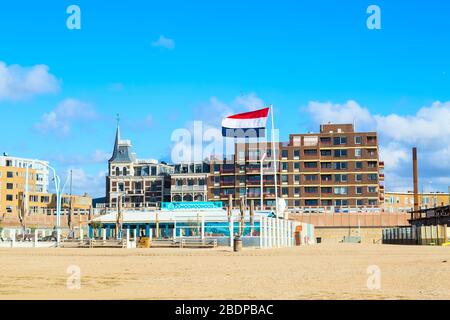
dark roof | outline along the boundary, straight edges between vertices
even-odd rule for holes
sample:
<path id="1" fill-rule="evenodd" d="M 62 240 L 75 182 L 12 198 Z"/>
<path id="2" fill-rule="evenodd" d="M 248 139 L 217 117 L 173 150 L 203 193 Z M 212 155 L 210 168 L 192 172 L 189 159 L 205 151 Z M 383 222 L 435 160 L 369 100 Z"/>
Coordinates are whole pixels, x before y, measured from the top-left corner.
<path id="1" fill-rule="evenodd" d="M 114 147 L 113 153 L 111 159 L 108 161 L 111 163 L 124 163 L 133 162 L 135 161 L 135 157 L 132 151 L 131 145 L 127 144 L 121 144 L 120 135 L 120 130 L 119 125 L 117 128 Z"/>

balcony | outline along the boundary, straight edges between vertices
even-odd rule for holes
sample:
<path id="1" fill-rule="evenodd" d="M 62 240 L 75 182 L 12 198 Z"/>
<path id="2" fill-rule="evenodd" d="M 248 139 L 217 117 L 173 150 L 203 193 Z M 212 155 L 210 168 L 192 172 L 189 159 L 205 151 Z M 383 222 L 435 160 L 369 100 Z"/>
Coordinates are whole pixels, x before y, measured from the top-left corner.
<path id="1" fill-rule="evenodd" d="M 172 186 L 171 189 L 172 192 L 184 192 L 201 191 L 205 191 L 207 190 L 207 186 L 205 185 L 201 186 L 197 185 L 191 186 L 183 185 L 185 186 Z"/>

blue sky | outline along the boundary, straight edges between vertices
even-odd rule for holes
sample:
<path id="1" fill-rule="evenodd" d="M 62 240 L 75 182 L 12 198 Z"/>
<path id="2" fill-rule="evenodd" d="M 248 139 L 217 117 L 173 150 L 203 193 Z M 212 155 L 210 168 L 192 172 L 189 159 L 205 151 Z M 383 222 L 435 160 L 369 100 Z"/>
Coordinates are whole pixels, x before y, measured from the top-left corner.
<path id="1" fill-rule="evenodd" d="M 77 173 L 76 190 L 101 195 L 104 191 L 103 174 L 107 167 L 105 160 L 112 149 L 116 113 L 120 113 L 123 136 L 132 140 L 139 158 L 170 159 L 171 133 L 178 128 L 188 127 L 191 121 L 200 119 L 216 126 L 225 112 L 245 111 L 260 104 L 275 104 L 277 124 L 283 138 L 294 132 L 317 131 L 321 121 L 356 121 L 359 129 L 380 131 L 382 153 L 387 163 L 387 188 L 402 190 L 409 188 L 409 148 L 415 143 L 422 152 L 421 172 L 424 189 L 445 191 L 450 183 L 450 134 L 446 124 L 450 123 L 450 24 L 450 3 L 441 0 L 421 1 L 380 0 L 330 1 L 246 1 L 242 0 L 188 1 L 101 1 L 97 0 L 35 1 L 3 1 L 0 7 L 0 109 L 3 115 L 0 151 L 19 156 L 51 160 L 63 177 L 70 167 Z M 366 27 L 367 7 L 375 3 L 381 8 L 382 30 L 370 30 Z M 68 30 L 66 7 L 74 4 L 81 8 L 81 30 Z M 37 79 L 30 86 L 20 87 L 15 81 L 34 71 Z M 1 88 L 2 77 L 11 84 Z M 432 127 L 432 133 L 423 133 Z"/>

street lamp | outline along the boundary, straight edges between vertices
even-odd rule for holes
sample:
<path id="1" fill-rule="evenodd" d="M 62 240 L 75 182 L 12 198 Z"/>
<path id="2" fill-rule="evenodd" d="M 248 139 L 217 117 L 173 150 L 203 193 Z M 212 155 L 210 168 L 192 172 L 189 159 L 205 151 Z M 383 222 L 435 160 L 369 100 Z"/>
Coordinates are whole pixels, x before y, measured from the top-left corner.
<path id="1" fill-rule="evenodd" d="M 59 246 L 60 238 L 60 227 L 61 205 L 61 199 L 60 180 L 59 176 L 56 175 L 56 170 L 51 166 L 49 164 L 39 160 L 31 160 L 30 162 L 31 164 L 36 163 L 40 164 L 46 167 L 52 171 L 53 173 L 53 179 L 55 183 L 56 197 L 56 213 L 57 217 L 56 221 L 57 237 L 57 242 Z M 27 168 L 26 179 L 26 188 L 25 193 L 26 191 L 27 206 L 28 204 L 28 173 L 29 165 L 27 165 L 26 170 Z"/>

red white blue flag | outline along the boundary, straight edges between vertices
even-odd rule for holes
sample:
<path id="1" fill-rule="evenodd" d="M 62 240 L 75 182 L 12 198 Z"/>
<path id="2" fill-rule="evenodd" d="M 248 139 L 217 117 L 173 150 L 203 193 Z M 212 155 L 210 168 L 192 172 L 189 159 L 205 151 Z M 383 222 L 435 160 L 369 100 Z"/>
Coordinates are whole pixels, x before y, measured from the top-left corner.
<path id="1" fill-rule="evenodd" d="M 267 123 L 267 120 L 270 108 L 264 108 L 264 109 L 243 113 L 230 116 L 226 118 L 222 121 L 222 133 L 224 137 L 241 138 L 257 138 L 265 136 L 265 131 Z"/>

